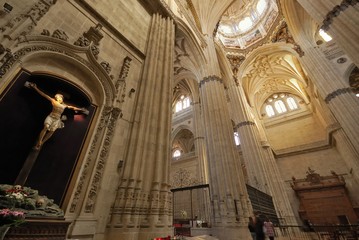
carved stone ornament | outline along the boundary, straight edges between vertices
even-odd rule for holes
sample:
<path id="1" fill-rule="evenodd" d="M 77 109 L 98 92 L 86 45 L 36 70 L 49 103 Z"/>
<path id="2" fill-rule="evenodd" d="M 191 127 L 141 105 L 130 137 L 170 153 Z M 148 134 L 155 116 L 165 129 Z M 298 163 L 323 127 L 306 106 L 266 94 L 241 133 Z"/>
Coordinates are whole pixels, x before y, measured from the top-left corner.
<path id="1" fill-rule="evenodd" d="M 172 182 L 171 186 L 175 188 L 186 187 L 191 186 L 198 185 L 198 180 L 194 178 L 194 177 L 188 170 L 180 168 L 180 169 L 176 171 L 173 175 Z"/>
<path id="2" fill-rule="evenodd" d="M 78 40 L 74 42 L 74 45 L 84 47 L 89 46 L 91 42 L 85 37 L 84 36 L 80 36 Z"/>
<path id="3" fill-rule="evenodd" d="M 100 52 L 99 47 L 96 45 L 91 45 L 91 51 L 95 57 L 97 59 Z"/>
<path id="4" fill-rule="evenodd" d="M 56 29 L 52 35 L 52 37 L 57 38 L 61 40 L 67 41 L 69 37 L 68 37 L 66 33 L 62 30 L 57 29 L 57 31 Z"/>
<path id="5" fill-rule="evenodd" d="M 109 75 L 111 71 L 111 67 L 109 63 L 105 61 L 102 61 L 100 64 L 105 70 Z"/>
<path id="6" fill-rule="evenodd" d="M 82 35 L 91 42 L 92 42 L 96 45 L 99 45 L 100 40 L 103 38 L 103 34 L 101 32 L 102 26 L 101 24 L 97 24 L 96 27 L 90 27 L 90 29 Z"/>
<path id="7" fill-rule="evenodd" d="M 50 36 L 50 31 L 46 29 L 43 29 L 43 32 L 42 30 L 41 35 L 48 36 Z"/>
<path id="8" fill-rule="evenodd" d="M 117 101 L 121 103 L 123 103 L 126 95 L 126 79 L 130 68 L 130 64 L 132 60 L 130 57 L 126 56 L 124 59 L 119 76 L 115 84 L 115 86 L 117 94 Z"/>

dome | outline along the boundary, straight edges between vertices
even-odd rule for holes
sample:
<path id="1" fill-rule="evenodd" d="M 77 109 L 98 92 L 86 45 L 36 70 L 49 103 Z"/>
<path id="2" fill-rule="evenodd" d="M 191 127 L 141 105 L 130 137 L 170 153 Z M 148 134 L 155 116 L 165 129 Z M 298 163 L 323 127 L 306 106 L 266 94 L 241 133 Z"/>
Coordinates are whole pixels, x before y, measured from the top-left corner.
<path id="1" fill-rule="evenodd" d="M 236 0 L 226 11 L 222 16 L 219 23 L 216 36 L 225 47 L 232 48 L 237 48 L 244 49 L 252 45 L 265 37 L 270 30 L 274 22 L 278 15 L 278 9 L 275 0 Z"/>

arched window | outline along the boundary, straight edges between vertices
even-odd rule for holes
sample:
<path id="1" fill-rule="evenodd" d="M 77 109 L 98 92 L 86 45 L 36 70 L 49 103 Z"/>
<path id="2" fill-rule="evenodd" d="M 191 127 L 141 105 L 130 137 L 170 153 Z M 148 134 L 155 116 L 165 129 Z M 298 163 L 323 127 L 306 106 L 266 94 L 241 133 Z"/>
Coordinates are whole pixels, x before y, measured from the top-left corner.
<path id="1" fill-rule="evenodd" d="M 174 151 L 173 154 L 173 158 L 177 158 L 181 156 L 181 151 L 178 149 Z"/>
<path id="2" fill-rule="evenodd" d="M 282 100 L 277 100 L 274 105 L 275 105 L 276 111 L 279 113 L 283 113 L 287 111 L 287 110 Z"/>
<path id="3" fill-rule="evenodd" d="M 298 108 L 298 104 L 297 106 L 296 102 L 293 97 L 288 97 L 287 99 L 287 103 L 291 111 L 292 110 L 296 109 Z"/>
<path id="4" fill-rule="evenodd" d="M 185 97 L 183 94 L 177 102 L 175 106 L 175 112 L 178 112 L 184 109 L 189 107 L 190 105 L 190 101 L 189 97 Z"/>
<path id="5" fill-rule="evenodd" d="M 234 132 L 234 138 L 236 146 L 239 146 L 241 144 L 240 141 L 239 135 L 238 132 Z"/>
<path id="6" fill-rule="evenodd" d="M 256 7 L 257 11 L 259 14 L 260 16 L 264 11 L 265 9 L 267 4 L 265 0 L 259 0 Z"/>
<path id="7" fill-rule="evenodd" d="M 267 105 L 265 109 L 266 111 L 267 116 L 270 117 L 275 115 L 275 113 L 273 107 L 271 105 Z"/>
<path id="8" fill-rule="evenodd" d="M 240 21 L 238 25 L 239 29 L 243 32 L 249 29 L 253 24 L 252 19 L 251 21 L 250 17 L 247 17 L 245 18 L 241 21 Z"/>
<path id="9" fill-rule="evenodd" d="M 268 98 L 267 98 L 266 102 L 263 107 L 263 111 L 266 113 L 262 113 L 264 117 L 265 116 L 270 117 L 274 117 L 281 114 L 286 113 L 297 110 L 300 108 L 298 104 L 299 101 L 300 103 L 300 99 L 299 99 L 293 95 L 291 95 L 287 93 L 275 93 Z"/>

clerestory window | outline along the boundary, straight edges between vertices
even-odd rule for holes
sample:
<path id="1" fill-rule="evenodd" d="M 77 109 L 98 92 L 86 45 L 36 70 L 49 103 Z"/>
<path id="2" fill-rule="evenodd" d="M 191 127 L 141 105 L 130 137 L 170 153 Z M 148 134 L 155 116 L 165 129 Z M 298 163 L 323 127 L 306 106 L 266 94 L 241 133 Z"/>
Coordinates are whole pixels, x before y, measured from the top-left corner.
<path id="1" fill-rule="evenodd" d="M 266 101 L 264 106 L 265 114 L 268 117 L 273 117 L 299 109 L 298 103 L 298 99 L 297 98 L 286 93 L 276 93 L 269 97 Z"/>

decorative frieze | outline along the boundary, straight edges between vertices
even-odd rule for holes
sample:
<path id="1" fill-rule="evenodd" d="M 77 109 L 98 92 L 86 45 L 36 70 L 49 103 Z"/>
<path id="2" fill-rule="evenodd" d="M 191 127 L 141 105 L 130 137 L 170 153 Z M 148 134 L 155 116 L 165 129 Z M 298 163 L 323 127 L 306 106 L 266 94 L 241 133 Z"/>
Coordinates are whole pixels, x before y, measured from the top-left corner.
<path id="1" fill-rule="evenodd" d="M 324 20 L 323 21 L 323 25 L 321 26 L 321 30 L 322 29 L 325 31 L 329 30 L 329 28 L 335 17 L 337 17 L 340 13 L 341 12 L 345 10 L 350 6 L 352 6 L 356 5 L 359 1 L 359 0 L 344 0 L 340 3 L 342 4 L 337 5 L 329 12 L 327 14 Z"/>
<path id="2" fill-rule="evenodd" d="M 215 75 L 210 75 L 212 76 L 205 77 L 200 81 L 199 86 L 201 88 L 203 84 L 204 84 L 211 81 L 217 81 L 221 83 L 223 83 L 223 80 L 219 77 Z"/>
<path id="3" fill-rule="evenodd" d="M 348 93 L 351 93 L 352 92 L 350 87 L 346 88 L 344 88 L 338 89 L 327 95 L 325 99 L 325 102 L 328 103 L 333 99 L 340 95 Z"/>

